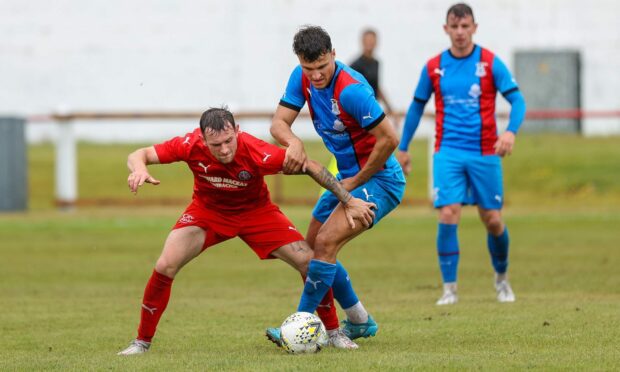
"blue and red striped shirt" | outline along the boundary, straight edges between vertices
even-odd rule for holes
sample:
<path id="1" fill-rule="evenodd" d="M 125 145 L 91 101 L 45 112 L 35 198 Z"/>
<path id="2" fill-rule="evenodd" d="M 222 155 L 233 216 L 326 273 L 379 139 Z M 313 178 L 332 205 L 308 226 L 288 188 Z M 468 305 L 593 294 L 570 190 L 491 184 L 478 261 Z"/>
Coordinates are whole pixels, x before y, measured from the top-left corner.
<path id="1" fill-rule="evenodd" d="M 476 45 L 471 54 L 461 58 L 455 57 L 447 50 L 429 60 L 423 69 L 414 94 L 414 101 L 424 105 L 433 93 L 435 94 L 436 124 L 436 133 L 435 152 L 445 146 L 479 153 L 486 155 L 495 153 L 493 146 L 497 139 L 497 126 L 495 114 L 496 95 L 498 91 L 505 97 L 518 90 L 518 86 L 503 62 L 489 50 Z M 517 130 L 520 123 L 515 123 Z M 403 140 L 400 149 L 403 150 Z"/>
<path id="2" fill-rule="evenodd" d="M 336 158 L 339 172 L 343 178 L 351 177 L 358 173 L 366 164 L 377 140 L 368 131 L 375 127 L 384 119 L 385 115 L 375 97 L 372 89 L 361 74 L 337 60 L 334 75 L 329 85 L 322 89 L 316 89 L 302 72 L 301 66 L 297 66 L 291 74 L 284 94 L 279 104 L 299 112 L 307 101 L 312 120 L 316 131 L 321 137 L 327 148 Z M 392 155 L 386 164 L 386 168 L 400 167 Z"/>

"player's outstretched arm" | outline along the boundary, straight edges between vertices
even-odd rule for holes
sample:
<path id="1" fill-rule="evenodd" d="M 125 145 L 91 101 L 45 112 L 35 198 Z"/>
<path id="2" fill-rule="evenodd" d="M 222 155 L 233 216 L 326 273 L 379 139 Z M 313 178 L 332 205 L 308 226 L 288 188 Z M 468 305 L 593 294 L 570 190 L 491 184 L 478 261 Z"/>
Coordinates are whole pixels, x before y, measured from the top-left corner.
<path id="1" fill-rule="evenodd" d="M 273 117 L 270 132 L 273 137 L 282 145 L 287 147 L 283 168 L 284 173 L 289 174 L 298 174 L 305 172 L 307 157 L 303 143 L 292 131 L 291 127 L 298 114 L 298 112 L 289 108 L 279 105 Z"/>
<path id="2" fill-rule="evenodd" d="M 377 208 L 375 204 L 364 201 L 358 198 L 353 197 L 329 171 L 319 163 L 313 160 L 308 160 L 305 173 L 312 177 L 315 181 L 326 189 L 332 192 L 343 205 L 348 222 L 351 228 L 355 228 L 355 220 L 359 220 L 364 226 L 368 227 L 372 224 L 374 216 L 373 208 Z"/>
<path id="3" fill-rule="evenodd" d="M 160 181 L 151 176 L 148 172 L 147 165 L 154 164 L 159 164 L 159 159 L 153 146 L 149 147 L 141 148 L 128 155 L 127 164 L 130 173 L 128 177 L 128 185 L 132 193 L 137 193 L 139 187 L 145 183 L 150 183 L 154 185 L 160 184 Z"/>

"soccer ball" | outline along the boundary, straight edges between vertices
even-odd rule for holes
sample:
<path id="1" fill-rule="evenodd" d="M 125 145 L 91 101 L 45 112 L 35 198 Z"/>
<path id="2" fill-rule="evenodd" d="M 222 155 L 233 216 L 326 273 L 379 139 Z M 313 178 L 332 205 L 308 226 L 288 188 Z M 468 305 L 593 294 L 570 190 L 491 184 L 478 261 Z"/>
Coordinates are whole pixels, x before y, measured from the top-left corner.
<path id="1" fill-rule="evenodd" d="M 281 326 L 281 338 L 282 346 L 287 352 L 292 354 L 311 353 L 315 353 L 319 351 L 328 344 L 329 340 L 326 329 L 319 317 L 314 314 L 305 312 L 296 312 L 285 319 Z"/>

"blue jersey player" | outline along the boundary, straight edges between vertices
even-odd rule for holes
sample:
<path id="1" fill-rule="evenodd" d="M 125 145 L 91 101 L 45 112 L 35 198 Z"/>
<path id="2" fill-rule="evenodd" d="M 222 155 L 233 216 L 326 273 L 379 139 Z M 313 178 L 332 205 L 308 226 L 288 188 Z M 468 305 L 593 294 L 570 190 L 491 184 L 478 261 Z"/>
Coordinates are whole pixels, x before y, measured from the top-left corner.
<path id="1" fill-rule="evenodd" d="M 501 302 L 513 302 L 515 297 L 507 278 L 509 235 L 501 215 L 503 200 L 502 170 L 500 158 L 512 152 L 516 134 L 525 116 L 525 103 L 516 83 L 502 61 L 490 51 L 473 43 L 472 39 L 477 27 L 472 10 L 468 5 L 460 3 L 453 6 L 448 10 L 444 29 L 452 41 L 449 49 L 430 59 L 423 69 L 408 112 L 397 156 L 406 174 L 410 172 L 409 144 L 422 116 L 424 107 L 431 95 L 435 95 L 436 126 L 433 177 L 434 205 L 439 211 L 439 221 L 437 237 L 437 248 L 444 292 L 437 305 L 457 303 L 457 271 L 459 259 L 459 248 L 457 229 L 461 213 L 461 204 L 476 204 L 482 221 L 487 229 L 487 242 L 495 275 L 496 298 Z M 495 114 L 496 92 L 501 93 L 511 105 L 509 124 L 506 131 L 498 135 Z"/>
<path id="2" fill-rule="evenodd" d="M 271 133 L 281 144 L 287 147 L 284 168 L 285 173 L 294 173 L 305 167 L 307 159 L 302 141 L 292 132 L 291 127 L 303 106 L 307 103 L 315 130 L 321 137 L 328 150 L 335 156 L 339 173 L 337 177 L 345 188 L 353 195 L 376 205 L 373 224 L 377 223 L 400 203 L 404 192 L 405 181 L 400 165 L 392 154 L 398 144 L 398 138 L 392 126 L 375 97 L 374 92 L 362 75 L 335 59 L 335 52 L 332 48 L 330 37 L 320 26 L 305 26 L 294 36 L 293 49 L 300 63 L 291 73 L 285 92 L 280 101 L 272 122 Z M 331 192 L 326 192 L 319 199 L 314 209 L 306 238 L 314 252 L 314 258 L 309 264 L 306 282 L 297 311 L 313 312 L 331 286 L 334 296 L 345 311 L 348 319 L 344 321 L 343 332 L 352 339 L 373 336 L 379 327 L 364 308 L 353 290 L 347 273 L 336 257 L 343 245 L 370 227 L 359 223 L 354 230 L 345 224 L 343 207 Z"/>

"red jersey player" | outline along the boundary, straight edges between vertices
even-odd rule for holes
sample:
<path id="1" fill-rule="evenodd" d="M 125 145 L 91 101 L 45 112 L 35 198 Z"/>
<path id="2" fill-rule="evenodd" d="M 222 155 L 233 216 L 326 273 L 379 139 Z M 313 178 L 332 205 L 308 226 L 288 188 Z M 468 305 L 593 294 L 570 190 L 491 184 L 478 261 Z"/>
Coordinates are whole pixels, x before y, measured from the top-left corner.
<path id="1" fill-rule="evenodd" d="M 170 295 L 173 279 L 182 267 L 209 247 L 234 237 L 238 236 L 248 244 L 261 259 L 278 258 L 293 266 L 305 277 L 308 264 L 314 254 L 293 224 L 270 199 L 263 176 L 282 172 L 285 155 L 285 150 L 240 131 L 231 113 L 225 108 L 213 108 L 204 112 L 200 120 L 200 127 L 182 137 L 176 137 L 163 143 L 139 149 L 128 156 L 128 186 L 135 194 L 144 183 L 157 185 L 161 182 L 148 174 L 147 165 L 170 163 L 180 161 L 186 162 L 194 175 L 194 188 L 192 201 L 175 224 L 167 239 L 144 292 L 138 336 L 118 355 L 128 355 L 144 353 L 148 350 L 159 320 L 167 305 Z M 334 193 L 343 204 L 349 224 L 353 229 L 357 221 L 368 227 L 373 221 L 375 205 L 351 196 L 329 172 L 317 162 L 309 161 L 307 167 L 303 172 L 309 175 L 319 184 Z M 331 336 L 333 346 L 347 347 L 347 341 L 352 343 L 338 328 L 338 321 L 334 306 L 321 308 L 319 313 L 328 328 L 332 328 Z M 324 301 L 333 302 L 333 298 L 328 295 Z"/>

